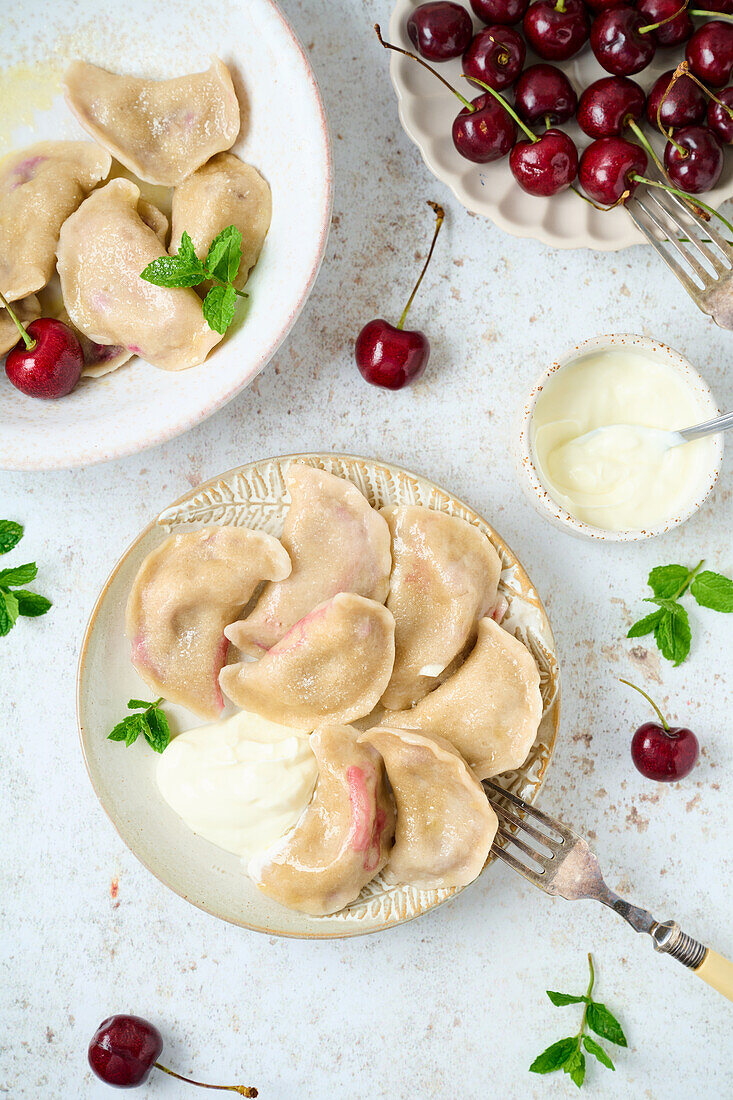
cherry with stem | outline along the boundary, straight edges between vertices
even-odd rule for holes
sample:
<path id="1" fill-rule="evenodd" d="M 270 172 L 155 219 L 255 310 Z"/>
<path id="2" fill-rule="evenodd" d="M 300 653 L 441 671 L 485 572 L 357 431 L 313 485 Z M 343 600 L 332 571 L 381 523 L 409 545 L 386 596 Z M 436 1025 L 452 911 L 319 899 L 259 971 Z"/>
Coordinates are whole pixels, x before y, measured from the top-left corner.
<path id="1" fill-rule="evenodd" d="M 157 1061 L 153 1063 L 154 1067 L 176 1079 L 196 1086 L 200 1088 L 213 1090 L 233 1092 L 245 1097 L 257 1097 L 258 1093 L 257 1089 L 249 1086 L 235 1085 L 227 1085 L 204 1083 L 177 1073 Z"/>
<path id="2" fill-rule="evenodd" d="M 19 332 L 20 336 L 24 343 L 27 351 L 33 351 L 37 346 L 37 341 L 30 335 L 11 305 L 0 291 L 0 305 L 5 308 L 10 318 L 15 325 Z"/>
<path id="3" fill-rule="evenodd" d="M 686 777 L 692 770 L 699 756 L 699 744 L 695 735 L 688 727 L 672 727 L 653 699 L 641 688 L 627 680 L 619 679 L 622 683 L 641 694 L 653 708 L 660 722 L 645 722 L 634 732 L 631 743 L 631 755 L 635 766 L 643 776 L 660 782 L 673 782 Z"/>
<path id="4" fill-rule="evenodd" d="M 41 317 L 30 322 L 26 328 L 4 295 L 0 292 L 0 302 L 17 328 L 21 339 L 7 354 L 5 365 L 6 376 L 12 385 L 27 396 L 45 399 L 54 399 L 65 396 L 72 391 L 80 380 L 84 365 L 84 356 L 79 340 L 70 327 L 55 318 Z"/>

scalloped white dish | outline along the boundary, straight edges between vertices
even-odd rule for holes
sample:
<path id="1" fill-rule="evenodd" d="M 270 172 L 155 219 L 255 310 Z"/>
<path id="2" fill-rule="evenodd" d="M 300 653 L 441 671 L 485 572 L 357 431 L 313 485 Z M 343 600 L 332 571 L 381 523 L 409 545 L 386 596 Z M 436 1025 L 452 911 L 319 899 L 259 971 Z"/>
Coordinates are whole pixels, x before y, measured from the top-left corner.
<path id="1" fill-rule="evenodd" d="M 429 73 L 414 61 L 392 52 L 389 71 L 398 97 L 399 115 L 403 128 L 418 148 L 426 164 L 438 180 L 448 185 L 464 207 L 491 220 L 500 228 L 515 236 L 532 238 L 557 248 L 590 248 L 602 251 L 614 251 L 645 242 L 625 210 L 599 211 L 569 190 L 551 198 L 536 198 L 525 193 L 513 179 L 507 159 L 481 166 L 462 158 L 452 143 L 451 126 L 460 109 L 460 102 Z M 587 43 L 577 56 L 561 65 L 578 94 L 592 82 L 608 74 L 596 61 Z M 414 49 L 405 29 L 408 15 L 417 5 L 416 0 L 397 0 L 389 25 L 390 41 L 408 50 Z M 633 78 L 647 91 L 662 72 L 675 67 L 681 57 L 679 49 L 659 49 L 650 67 Z M 705 202 L 716 208 L 733 196 L 733 165 L 728 157 L 718 186 L 704 196 Z M 479 92 L 461 77 L 461 63 L 459 59 L 438 65 L 438 71 L 469 99 Z M 574 121 L 563 125 L 581 151 L 589 141 Z M 656 136 L 652 143 L 658 153 L 663 151 L 664 142 Z M 541 60 L 528 50 L 527 66 Z M 484 25 L 472 15 L 475 30 Z M 470 12 L 469 0 L 458 0 Z"/>
<path id="2" fill-rule="evenodd" d="M 191 832 L 160 796 L 155 777 L 156 754 L 140 741 L 129 749 L 105 738 L 124 712 L 127 700 L 147 691 L 131 665 L 129 645 L 124 632 L 124 610 L 131 584 L 144 557 L 172 531 L 209 524 L 247 526 L 280 536 L 289 501 L 283 474 L 292 461 L 305 462 L 352 481 L 376 508 L 394 504 L 418 504 L 464 518 L 486 533 L 504 564 L 499 589 L 509 604 L 503 625 L 528 645 L 538 665 L 544 712 L 535 742 L 522 769 L 502 775 L 498 781 L 530 802 L 536 798 L 553 752 L 559 724 L 560 685 L 554 639 L 542 602 L 518 559 L 491 526 L 464 503 L 426 479 L 389 464 L 348 456 L 305 454 L 264 460 L 234 469 L 188 493 L 160 515 L 138 537 L 113 570 L 94 607 L 81 649 L 77 686 L 78 719 L 83 753 L 96 794 L 124 841 L 143 864 L 172 890 L 212 915 L 250 929 L 278 935 L 312 938 L 347 937 L 382 930 L 422 915 L 460 892 L 456 889 L 426 890 L 390 884 L 380 875 L 369 884 L 354 903 L 333 916 L 314 918 L 283 908 L 260 893 L 247 876 L 239 859 Z M 183 707 L 165 704 L 175 733 L 201 724 Z"/>
<path id="3" fill-rule="evenodd" d="M 135 453 L 181 434 L 221 408 L 258 375 L 281 344 L 300 313 L 315 282 L 327 242 L 332 204 L 333 172 L 328 128 L 318 86 L 304 50 L 274 0 L 253 0 L 225 7 L 214 2 L 150 4 L 139 0 L 78 0 L 72 5 L 39 0 L 30 19 L 22 4 L 6 12 L 0 43 L 0 156 L 46 138 L 89 140 L 63 101 L 60 81 L 66 64 L 77 57 L 119 73 L 160 78 L 206 70 L 212 54 L 220 56 L 232 73 L 242 112 L 242 129 L 232 151 L 257 167 L 273 189 L 273 219 L 264 249 L 248 285 L 249 307 L 242 306 L 229 333 L 204 364 L 179 372 L 162 371 L 137 358 L 102 378 L 84 378 L 71 395 L 55 401 L 36 400 L 11 387 L 0 364 L 0 468 L 45 469 L 84 465 Z M 143 184 L 143 195 L 169 203 L 169 194 Z"/>

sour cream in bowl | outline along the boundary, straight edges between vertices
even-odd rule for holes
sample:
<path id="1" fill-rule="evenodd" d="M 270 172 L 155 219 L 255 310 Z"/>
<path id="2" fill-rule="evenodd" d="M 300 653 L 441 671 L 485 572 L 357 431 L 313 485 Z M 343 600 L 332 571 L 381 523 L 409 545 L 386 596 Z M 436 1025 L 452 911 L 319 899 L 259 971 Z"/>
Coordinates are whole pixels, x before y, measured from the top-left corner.
<path id="1" fill-rule="evenodd" d="M 722 436 L 713 436 L 670 449 L 664 446 L 664 432 L 677 430 L 718 416 L 718 408 L 704 380 L 677 351 L 640 335 L 601 336 L 580 345 L 550 367 L 537 384 L 524 410 L 520 434 L 519 463 L 522 482 L 540 513 L 576 535 L 613 541 L 633 541 L 655 536 L 684 521 L 702 505 L 718 477 L 723 447 Z"/>

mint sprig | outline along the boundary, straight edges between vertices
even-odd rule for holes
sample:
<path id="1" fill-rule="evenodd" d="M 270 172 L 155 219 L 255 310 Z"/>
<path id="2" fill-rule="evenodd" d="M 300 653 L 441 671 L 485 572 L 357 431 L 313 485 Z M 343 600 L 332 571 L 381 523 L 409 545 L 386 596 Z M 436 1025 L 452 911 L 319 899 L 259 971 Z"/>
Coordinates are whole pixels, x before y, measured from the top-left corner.
<path id="1" fill-rule="evenodd" d="M 46 613 L 51 606 L 51 601 L 43 596 L 20 587 L 32 582 L 37 577 L 37 567 L 35 563 L 27 563 L 0 569 L 0 637 L 7 635 L 13 627 L 19 617 L 37 617 Z M 0 520 L 0 555 L 7 553 L 17 545 L 23 536 L 24 530 L 16 521 Z"/>
<path id="2" fill-rule="evenodd" d="M 621 1025 L 606 1006 L 591 997 L 595 981 L 595 972 L 592 957 L 589 952 L 588 957 L 590 973 L 589 985 L 584 995 L 571 995 L 548 990 L 547 994 L 552 1003 L 558 1007 L 574 1004 L 584 1004 L 581 1026 L 577 1034 L 557 1041 L 543 1051 L 533 1062 L 529 1068 L 532 1073 L 545 1074 L 562 1069 L 564 1073 L 568 1074 L 575 1085 L 580 1088 L 585 1080 L 586 1068 L 584 1049 L 606 1068 L 615 1070 L 612 1060 L 604 1049 L 585 1029 L 591 1030 L 600 1037 L 622 1047 L 627 1047 L 627 1041 Z"/>
<path id="3" fill-rule="evenodd" d="M 131 699 L 126 706 L 131 710 L 143 712 L 128 715 L 114 727 L 108 735 L 109 740 L 125 743 L 126 747 L 131 747 L 141 734 L 156 753 L 162 753 L 170 742 L 170 729 L 167 717 L 160 708 L 163 698 L 161 697 L 153 702 Z"/>
<path id="4" fill-rule="evenodd" d="M 657 604 L 657 609 L 633 624 L 626 635 L 630 638 L 641 637 L 652 633 L 662 655 L 677 667 L 687 658 L 691 645 L 691 630 L 687 610 L 679 601 L 688 590 L 700 606 L 724 613 L 733 613 L 733 580 L 721 574 L 710 571 L 701 571 L 705 560 L 701 560 L 693 569 L 677 564 L 656 567 L 649 573 L 648 583 L 654 595 L 643 601 Z"/>
<path id="5" fill-rule="evenodd" d="M 242 239 L 240 231 L 233 224 L 220 231 L 211 243 L 206 257 L 202 262 L 196 254 L 192 240 L 187 231 L 182 233 L 180 248 L 178 254 L 161 256 L 146 266 L 140 277 L 155 285 L 166 288 L 193 287 L 209 281 L 214 284 L 203 299 L 202 306 L 204 317 L 211 329 L 223 335 L 234 320 L 237 296 L 247 298 L 247 293 L 237 289 L 233 284 L 239 270 L 242 256 Z"/>

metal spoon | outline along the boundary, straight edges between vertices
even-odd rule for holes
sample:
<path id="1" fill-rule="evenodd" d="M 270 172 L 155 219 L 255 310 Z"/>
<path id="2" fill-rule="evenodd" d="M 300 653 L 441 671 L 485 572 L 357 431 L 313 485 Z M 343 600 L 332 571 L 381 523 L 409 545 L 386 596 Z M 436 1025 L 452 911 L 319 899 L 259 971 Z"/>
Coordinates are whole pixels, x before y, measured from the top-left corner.
<path id="1" fill-rule="evenodd" d="M 656 444 L 662 454 L 672 448 L 710 435 L 719 433 L 733 427 L 733 412 L 729 412 L 706 422 L 676 431 L 672 431 L 634 425 L 616 424 L 603 426 L 587 432 L 571 441 L 573 448 L 580 446 L 592 438 L 596 438 L 603 433 L 616 433 L 620 430 L 631 428 L 639 432 L 643 432 L 645 437 Z"/>

